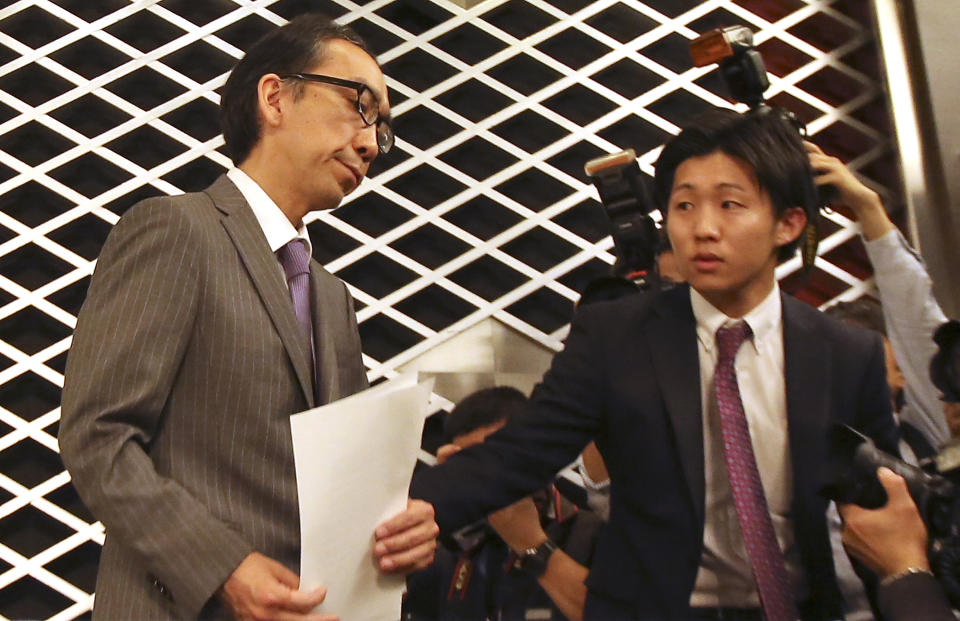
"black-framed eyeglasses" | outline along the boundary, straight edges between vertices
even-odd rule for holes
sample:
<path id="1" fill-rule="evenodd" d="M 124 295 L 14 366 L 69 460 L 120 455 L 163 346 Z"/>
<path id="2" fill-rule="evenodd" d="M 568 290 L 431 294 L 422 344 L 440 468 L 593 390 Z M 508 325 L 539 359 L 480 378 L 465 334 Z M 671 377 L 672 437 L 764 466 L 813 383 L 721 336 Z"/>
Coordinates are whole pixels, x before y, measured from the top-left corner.
<path id="1" fill-rule="evenodd" d="M 380 118 L 379 101 L 369 86 L 360 82 L 324 75 L 304 73 L 277 74 L 282 79 L 297 79 L 340 86 L 357 90 L 355 106 L 363 121 L 367 126 L 376 125 L 377 144 L 380 154 L 388 154 L 394 143 L 394 135 L 389 118 Z"/>

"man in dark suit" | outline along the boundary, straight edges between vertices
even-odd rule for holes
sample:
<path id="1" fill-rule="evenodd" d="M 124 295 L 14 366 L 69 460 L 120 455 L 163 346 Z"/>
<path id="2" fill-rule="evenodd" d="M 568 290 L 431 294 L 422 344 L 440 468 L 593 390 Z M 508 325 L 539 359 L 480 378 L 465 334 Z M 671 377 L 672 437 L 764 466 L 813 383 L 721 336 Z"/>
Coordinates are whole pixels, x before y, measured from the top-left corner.
<path id="1" fill-rule="evenodd" d="M 357 392 L 367 386 L 352 301 L 345 286 L 313 260 L 303 218 L 309 211 L 333 208 L 360 183 L 373 159 L 393 144 L 386 87 L 381 69 L 354 33 L 319 16 L 306 14 L 264 37 L 240 60 L 223 89 L 221 108 L 225 142 L 237 166 L 204 192 L 149 200 L 131 208 L 111 233 L 103 249 L 75 333 L 66 371 L 60 434 L 61 452 L 81 497 L 107 529 L 96 590 L 95 619 L 253 618 L 314 619 L 330 616 L 308 614 L 326 596 L 323 589 L 299 592 L 300 537 L 297 493 L 289 415 Z M 374 551 L 384 572 L 422 568 L 431 561 L 437 529 L 430 505 L 413 500 L 405 511 L 376 528 Z"/>
<path id="2" fill-rule="evenodd" d="M 804 149 L 794 129 L 776 114 L 742 116 L 727 110 L 705 115 L 665 146 L 655 168 L 658 198 L 679 271 L 689 285 L 582 308 L 572 325 L 566 345 L 532 395 L 532 408 L 482 443 L 414 476 L 412 495 L 433 502 L 442 531 L 458 527 L 541 486 L 595 437 L 612 479 L 610 521 L 601 533 L 589 575 L 586 619 L 841 619 L 843 602 L 836 586 L 824 515 L 827 502 L 817 494 L 824 478 L 827 432 L 833 422 L 845 422 L 873 437 L 885 450 L 895 450 L 897 434 L 887 395 L 882 347 L 877 336 L 841 325 L 779 291 L 775 277 L 777 263 L 792 256 L 810 213 L 816 213 L 816 194 Z M 543 540 L 529 542 L 528 554 L 550 564 L 555 555 Z"/>

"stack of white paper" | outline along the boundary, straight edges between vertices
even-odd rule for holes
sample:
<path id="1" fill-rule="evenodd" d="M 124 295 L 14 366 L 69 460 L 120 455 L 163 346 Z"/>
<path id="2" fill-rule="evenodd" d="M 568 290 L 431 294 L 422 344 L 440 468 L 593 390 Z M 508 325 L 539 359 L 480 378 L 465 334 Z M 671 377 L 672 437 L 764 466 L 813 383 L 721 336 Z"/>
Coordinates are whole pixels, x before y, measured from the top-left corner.
<path id="1" fill-rule="evenodd" d="M 416 384 L 416 373 L 407 373 L 354 396 L 290 417 L 298 486 L 301 529 L 301 591 L 323 585 L 328 589 L 326 598 L 316 611 L 337 614 L 344 621 L 395 621 L 399 619 L 404 580 L 403 576 L 385 575 L 379 571 L 373 554 L 374 530 L 380 523 L 405 509 L 410 481 L 417 457 L 432 381 Z"/>

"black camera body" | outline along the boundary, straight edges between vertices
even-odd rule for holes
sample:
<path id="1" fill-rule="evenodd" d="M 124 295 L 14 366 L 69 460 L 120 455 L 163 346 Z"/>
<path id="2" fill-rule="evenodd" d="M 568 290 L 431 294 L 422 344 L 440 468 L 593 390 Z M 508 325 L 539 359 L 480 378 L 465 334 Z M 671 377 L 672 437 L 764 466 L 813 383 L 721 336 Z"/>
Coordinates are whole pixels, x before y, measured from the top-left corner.
<path id="1" fill-rule="evenodd" d="M 828 461 L 829 483 L 820 491 L 823 495 L 841 504 L 854 504 L 870 509 L 880 508 L 886 504 L 887 496 L 876 475 L 877 468 L 886 467 L 905 479 L 909 491 L 931 535 L 948 535 L 957 527 L 955 518 L 960 507 L 960 488 L 940 474 L 930 473 L 879 450 L 870 438 L 846 425 L 838 425 L 832 429 L 828 443 Z"/>
<path id="2" fill-rule="evenodd" d="M 887 503 L 887 494 L 876 476 L 877 469 L 884 466 L 903 477 L 928 532 L 929 541 L 928 556 L 932 568 L 952 605 L 960 608 L 960 488 L 943 474 L 928 472 L 894 457 L 877 448 L 871 439 L 846 425 L 837 425 L 832 429 L 828 444 L 828 482 L 821 490 L 822 495 L 841 504 L 853 504 L 872 509 L 881 507 Z"/>
<path id="3" fill-rule="evenodd" d="M 822 495 L 839 503 L 851 503 L 867 508 L 879 508 L 887 503 L 887 495 L 876 476 L 878 467 L 886 467 L 903 477 L 928 532 L 928 556 L 931 567 L 953 607 L 960 608 L 960 440 L 955 440 L 942 448 L 939 454 L 922 461 L 920 466 L 913 466 L 878 449 L 870 438 L 845 425 L 837 425 L 831 432 L 828 445 L 827 477 L 829 482 L 821 490 Z M 940 326 L 932 337 L 938 346 L 938 351 L 931 361 L 930 375 L 934 384 L 941 392 L 945 401 L 960 402 L 960 322 L 953 320 Z"/>

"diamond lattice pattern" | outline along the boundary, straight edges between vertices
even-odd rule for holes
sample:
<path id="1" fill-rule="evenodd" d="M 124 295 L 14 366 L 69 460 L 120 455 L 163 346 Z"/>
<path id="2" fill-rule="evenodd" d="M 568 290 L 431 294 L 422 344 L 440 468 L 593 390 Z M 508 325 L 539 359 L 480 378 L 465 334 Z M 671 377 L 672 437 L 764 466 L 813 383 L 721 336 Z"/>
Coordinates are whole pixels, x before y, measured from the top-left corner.
<path id="1" fill-rule="evenodd" d="M 359 30 L 379 56 L 387 74 L 398 136 L 397 147 L 341 209 L 308 217 L 318 259 L 348 283 L 356 299 L 367 367 L 372 381 L 490 316 L 548 348 L 558 349 L 578 291 L 592 278 L 607 273 L 613 260 L 605 217 L 581 168 L 593 156 L 633 146 L 648 175 L 661 145 L 684 120 L 711 106 L 729 106 L 714 71 L 690 68 L 686 42 L 712 27 L 741 23 L 751 27 L 771 73 L 770 98 L 801 116 L 818 142 L 847 160 L 893 205 L 900 204 L 896 170 L 887 140 L 888 124 L 866 0 L 707 0 L 487 0 L 468 10 L 446 0 L 203 0 L 20 0 L 0 8 L 0 615 L 7 618 L 73 618 L 89 613 L 103 528 L 80 503 L 59 458 L 56 440 L 64 365 L 72 331 L 102 241 L 126 208 L 143 197 L 202 189 L 228 166 L 216 118 L 218 93 L 232 64 L 257 36 L 305 10 L 318 8 Z M 798 280 L 798 259 L 780 267 L 783 285 L 814 305 L 861 296 L 871 286 L 869 270 L 848 214 L 834 212 L 824 217 L 820 255 L 807 285 Z"/>

